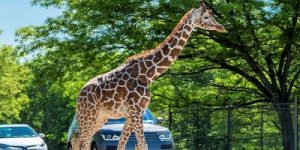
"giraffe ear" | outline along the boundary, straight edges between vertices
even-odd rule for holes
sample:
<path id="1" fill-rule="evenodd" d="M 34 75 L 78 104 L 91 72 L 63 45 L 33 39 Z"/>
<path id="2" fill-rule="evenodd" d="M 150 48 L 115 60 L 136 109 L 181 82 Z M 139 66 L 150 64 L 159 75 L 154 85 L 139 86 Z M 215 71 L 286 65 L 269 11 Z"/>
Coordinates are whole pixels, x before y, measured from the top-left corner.
<path id="1" fill-rule="evenodd" d="M 204 0 L 200 0 L 199 7 L 201 7 L 205 5 Z"/>

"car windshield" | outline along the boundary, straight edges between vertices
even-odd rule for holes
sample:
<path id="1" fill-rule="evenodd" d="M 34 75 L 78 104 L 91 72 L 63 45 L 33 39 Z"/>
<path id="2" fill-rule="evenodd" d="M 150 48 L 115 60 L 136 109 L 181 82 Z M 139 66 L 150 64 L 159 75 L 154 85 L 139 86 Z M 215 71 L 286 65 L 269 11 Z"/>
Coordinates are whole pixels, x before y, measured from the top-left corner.
<path id="1" fill-rule="evenodd" d="M 146 123 L 152 124 L 156 124 L 157 122 L 155 118 L 152 114 L 150 110 L 148 109 L 147 109 L 144 114 L 143 118 L 143 122 Z M 106 123 L 106 124 L 121 123 L 125 123 L 126 119 L 125 118 L 122 118 L 118 119 L 109 119 Z"/>
<path id="2" fill-rule="evenodd" d="M 24 138 L 37 137 L 38 135 L 29 127 L 23 126 L 19 126 L 21 127 L 0 127 L 0 138 Z"/>

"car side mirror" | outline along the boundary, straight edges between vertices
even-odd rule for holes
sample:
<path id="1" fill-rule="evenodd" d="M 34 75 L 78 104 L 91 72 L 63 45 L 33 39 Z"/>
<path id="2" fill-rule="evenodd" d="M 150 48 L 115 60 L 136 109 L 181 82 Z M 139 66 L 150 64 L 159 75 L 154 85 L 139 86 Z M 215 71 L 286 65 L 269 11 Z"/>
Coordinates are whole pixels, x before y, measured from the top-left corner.
<path id="1" fill-rule="evenodd" d="M 165 119 L 164 121 L 164 118 L 160 117 L 157 117 L 157 120 L 158 124 L 164 123 Z"/>
<path id="2" fill-rule="evenodd" d="M 46 137 L 46 135 L 42 133 L 39 133 L 39 137 L 44 138 Z"/>

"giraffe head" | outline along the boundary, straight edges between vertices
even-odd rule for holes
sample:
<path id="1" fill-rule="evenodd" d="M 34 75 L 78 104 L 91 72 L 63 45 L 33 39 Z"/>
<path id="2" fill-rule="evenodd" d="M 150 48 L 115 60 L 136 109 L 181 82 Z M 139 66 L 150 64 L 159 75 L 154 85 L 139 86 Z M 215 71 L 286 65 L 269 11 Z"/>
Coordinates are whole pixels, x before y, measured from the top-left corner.
<path id="1" fill-rule="evenodd" d="M 210 10 L 204 2 L 204 0 L 200 0 L 200 7 L 194 10 L 193 15 L 194 26 L 206 30 L 210 30 L 220 32 L 225 32 L 225 31 L 224 27 L 220 24 L 214 19 L 212 10 Z"/>

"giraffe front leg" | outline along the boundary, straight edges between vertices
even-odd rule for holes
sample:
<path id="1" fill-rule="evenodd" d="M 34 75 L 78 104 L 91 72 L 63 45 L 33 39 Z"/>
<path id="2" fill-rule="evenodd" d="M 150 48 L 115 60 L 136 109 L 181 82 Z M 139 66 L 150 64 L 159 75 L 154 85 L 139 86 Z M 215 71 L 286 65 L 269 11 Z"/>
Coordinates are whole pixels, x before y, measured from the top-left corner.
<path id="1" fill-rule="evenodd" d="M 144 134 L 143 125 L 143 111 L 141 112 L 137 115 L 135 117 L 133 122 L 134 122 L 135 129 L 135 133 L 137 141 L 136 150 L 148 150 L 148 149 L 145 138 Z"/>
<path id="2" fill-rule="evenodd" d="M 116 149 L 121 150 L 125 150 L 126 146 L 128 140 L 130 135 L 131 135 L 133 129 L 133 125 L 131 119 L 129 118 L 127 118 L 125 123 L 123 129 L 118 145 L 118 148 Z"/>

